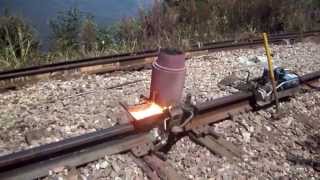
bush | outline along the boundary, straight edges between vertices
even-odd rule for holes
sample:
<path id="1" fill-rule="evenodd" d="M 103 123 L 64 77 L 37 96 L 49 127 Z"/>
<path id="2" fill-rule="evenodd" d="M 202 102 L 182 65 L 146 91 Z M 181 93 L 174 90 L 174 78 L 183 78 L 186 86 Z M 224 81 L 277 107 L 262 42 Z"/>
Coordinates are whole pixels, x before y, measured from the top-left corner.
<path id="1" fill-rule="evenodd" d="M 76 9 L 72 9 L 59 15 L 51 24 L 56 49 L 55 51 L 67 58 L 83 56 L 84 54 L 91 55 L 98 55 L 137 51 L 148 49 L 155 49 L 163 47 L 173 47 L 181 49 L 188 49 L 194 44 L 201 42 L 215 41 L 229 39 L 245 39 L 250 38 L 261 32 L 277 33 L 285 31 L 304 31 L 316 28 L 317 23 L 316 16 L 309 12 L 319 11 L 320 7 L 318 0 L 299 1 L 291 0 L 285 0 L 281 1 L 273 0 L 244 0 L 240 1 L 232 0 L 214 0 L 210 1 L 206 0 L 155 0 L 153 6 L 148 10 L 141 9 L 137 17 L 125 18 L 118 23 L 107 27 L 99 27 L 94 23 L 93 19 Z"/>
<path id="2" fill-rule="evenodd" d="M 38 48 L 38 42 L 35 38 L 34 31 L 23 19 L 19 17 L 7 14 L 3 16 L 0 16 L 0 66 L 2 69 L 13 68 L 17 68 L 25 66 L 32 63 L 32 59 Z"/>
<path id="3" fill-rule="evenodd" d="M 93 20 L 93 17 L 80 11 L 79 9 L 74 8 L 65 12 L 61 12 L 56 18 L 50 21 L 50 25 L 52 33 L 51 35 L 52 45 L 52 51 L 67 58 L 71 58 L 76 56 L 79 54 L 85 54 L 96 49 L 97 48 L 96 41 L 97 37 L 96 33 L 96 25 Z"/>
<path id="4" fill-rule="evenodd" d="M 81 47 L 82 52 L 85 53 L 92 51 L 97 50 L 97 34 L 96 25 L 91 18 L 86 18 L 82 24 L 79 35 L 79 39 Z"/>
<path id="5" fill-rule="evenodd" d="M 261 32 L 275 33 L 293 31 L 305 31 L 319 28 L 320 18 L 320 0 L 263 0 L 155 0 L 153 6 L 148 10 L 141 9 L 137 17 L 125 18 L 118 23 L 110 26 L 97 26 L 94 21 L 93 17 L 76 9 L 71 9 L 65 12 L 61 12 L 57 17 L 50 21 L 52 46 L 51 47 L 51 52 L 47 54 L 45 59 L 48 61 L 59 58 L 68 59 L 72 59 L 87 56 L 98 56 L 102 55 L 138 51 L 149 49 L 155 49 L 163 47 L 171 47 L 184 50 L 190 48 L 193 44 L 205 42 L 232 39 L 245 39 L 260 35 Z M 21 18 L 7 15 L 0 17 L 0 66 L 5 67 L 21 67 L 31 62 L 30 59 L 35 56 L 38 48 L 38 43 L 35 39 L 33 30 Z"/>
<path id="6" fill-rule="evenodd" d="M 141 9 L 137 18 L 131 18 L 123 19 L 119 25 L 116 34 L 116 40 L 123 48 L 124 46 L 133 51 L 148 49 L 160 48 L 165 46 L 168 47 L 175 46 L 179 46 L 181 41 L 182 28 L 176 26 L 178 25 L 176 19 L 175 11 L 167 10 L 160 1 L 155 1 L 153 7 L 149 10 L 145 10 Z"/>
<path id="7" fill-rule="evenodd" d="M 180 48 L 187 48 L 192 44 L 199 42 L 214 41 L 216 40 L 240 38 L 245 37 L 249 38 L 255 34 L 263 32 L 276 33 L 292 31 L 305 31 L 319 28 L 319 18 L 317 21 L 317 12 L 319 15 L 320 5 L 318 0 L 299 1 L 293 0 L 243 0 L 239 1 L 235 0 L 167 0 L 163 1 L 156 1 L 150 10 L 142 10 L 136 19 L 127 19 L 122 22 L 119 29 L 118 41 L 128 45 L 135 49 L 148 49 L 162 47 L 174 46 Z"/>

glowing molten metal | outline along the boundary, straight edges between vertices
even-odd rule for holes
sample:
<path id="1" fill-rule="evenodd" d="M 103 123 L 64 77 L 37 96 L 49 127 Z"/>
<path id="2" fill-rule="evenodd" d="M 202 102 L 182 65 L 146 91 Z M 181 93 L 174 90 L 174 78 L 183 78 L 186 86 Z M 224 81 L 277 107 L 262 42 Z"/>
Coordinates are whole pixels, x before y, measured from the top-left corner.
<path id="1" fill-rule="evenodd" d="M 135 109 L 131 109 L 130 112 L 131 115 L 137 120 L 139 120 L 156 115 L 162 114 L 164 112 L 164 108 L 152 102 Z"/>

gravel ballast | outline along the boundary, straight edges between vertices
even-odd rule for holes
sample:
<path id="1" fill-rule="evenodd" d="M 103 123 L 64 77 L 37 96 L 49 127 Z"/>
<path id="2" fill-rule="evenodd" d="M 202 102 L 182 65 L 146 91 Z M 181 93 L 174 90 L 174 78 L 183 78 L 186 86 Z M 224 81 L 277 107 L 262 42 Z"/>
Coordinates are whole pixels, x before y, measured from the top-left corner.
<path id="1" fill-rule="evenodd" d="M 311 91 L 304 94 L 300 94 L 291 101 L 280 103 L 285 116 L 278 120 L 273 120 L 271 115 L 274 110 L 271 108 L 254 113 L 243 114 L 215 125 L 215 131 L 242 149 L 244 160 L 237 162 L 230 162 L 226 159 L 214 155 L 204 148 L 191 142 L 188 138 L 184 138 L 175 145 L 168 155 L 168 160 L 178 173 L 189 179 L 320 179 L 320 167 L 298 163 L 293 163 L 287 159 L 301 159 L 320 162 L 320 92 Z M 15 91 L 10 91 L 0 94 L 0 156 L 13 152 L 47 143 L 109 127 L 115 124 L 122 110 L 118 103 L 123 102 L 134 104 L 138 102 L 140 94 L 148 96 L 151 70 L 144 70 L 132 72 L 118 72 L 101 75 L 84 76 L 78 79 L 63 81 L 58 80 L 41 82 Z M 263 70 L 264 48 L 217 52 L 195 57 L 187 62 L 187 73 L 184 94 L 192 93 L 194 102 L 199 103 L 212 99 L 232 94 L 238 91 L 233 85 L 246 78 L 248 70 L 252 78 L 261 76 Z M 63 169 L 57 174 L 53 173 L 49 178 L 68 179 L 76 177 L 82 179 L 146 179 L 145 175 L 137 166 L 129 155 L 115 155 L 106 157 L 77 169 Z M 292 45 L 271 45 L 274 57 L 275 65 L 287 68 L 301 75 L 320 70 L 320 45 L 310 42 L 305 42 Z M 135 82 L 119 87 L 114 87 L 127 82 Z"/>

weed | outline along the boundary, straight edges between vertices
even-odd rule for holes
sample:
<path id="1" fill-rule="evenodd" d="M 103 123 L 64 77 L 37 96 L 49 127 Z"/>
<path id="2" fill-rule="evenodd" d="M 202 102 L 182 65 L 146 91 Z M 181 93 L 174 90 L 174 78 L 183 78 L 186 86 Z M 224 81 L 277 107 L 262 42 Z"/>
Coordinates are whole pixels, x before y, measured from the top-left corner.
<path id="1" fill-rule="evenodd" d="M 126 18 L 115 24 L 108 26 L 100 26 L 95 23 L 93 17 L 74 8 L 60 14 L 49 23 L 52 31 L 52 47 L 50 52 L 46 54 L 39 54 L 37 50 L 39 43 L 35 40 L 33 30 L 20 18 L 7 15 L 0 17 L 0 68 L 16 68 L 25 66 L 31 63 L 43 63 L 54 62 L 64 59 L 64 60 L 138 51 L 149 49 L 156 49 L 164 47 L 171 47 L 178 48 L 183 50 L 188 49 L 194 44 L 200 44 L 204 42 L 208 42 L 231 39 L 249 39 L 256 36 L 262 32 L 277 33 L 287 31 L 304 31 L 316 29 L 320 28 L 320 5 L 319 0 L 310 0 L 306 1 L 298 0 L 221 0 L 155 0 L 151 9 L 141 9 L 136 17 Z M 44 60 L 38 61 L 31 61 L 31 59 L 41 58 Z"/>
<path id="2" fill-rule="evenodd" d="M 6 69 L 7 68 L 17 68 L 25 66 L 30 63 L 30 59 L 33 54 L 37 49 L 38 43 L 34 37 L 34 33 L 30 26 L 29 27 L 21 17 L 7 15 L 0 17 L 0 68 Z"/>

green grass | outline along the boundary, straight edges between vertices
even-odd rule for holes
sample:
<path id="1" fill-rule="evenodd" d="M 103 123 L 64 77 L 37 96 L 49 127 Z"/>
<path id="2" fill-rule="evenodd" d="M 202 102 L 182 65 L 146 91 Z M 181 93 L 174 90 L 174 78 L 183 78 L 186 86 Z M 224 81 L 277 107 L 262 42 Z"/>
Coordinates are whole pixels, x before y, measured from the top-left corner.
<path id="1" fill-rule="evenodd" d="M 281 1 L 273 0 L 268 1 L 262 0 L 245 0 L 241 1 L 227 0 L 214 0 L 210 1 L 196 0 L 185 0 L 177 1 L 165 0 L 169 4 L 159 3 L 154 3 L 152 9 L 141 10 L 137 17 L 124 19 L 117 23 L 111 26 L 103 27 L 96 24 L 93 18 L 74 8 L 58 15 L 51 23 L 52 35 L 52 47 L 50 52 L 43 54 L 38 52 L 39 46 L 31 27 L 25 23 L 22 18 L 11 16 L 6 16 L 0 17 L 0 69 L 22 68 L 29 65 L 56 62 L 60 60 L 66 60 L 130 52 L 167 47 L 179 48 L 183 50 L 190 48 L 190 46 L 199 42 L 208 42 L 224 40 L 248 38 L 260 35 L 261 32 L 267 32 L 272 33 L 296 31 L 305 31 L 320 28 L 319 21 L 319 17 L 311 17 L 310 10 L 320 11 L 319 1 L 299 1 L 285 0 Z"/>

